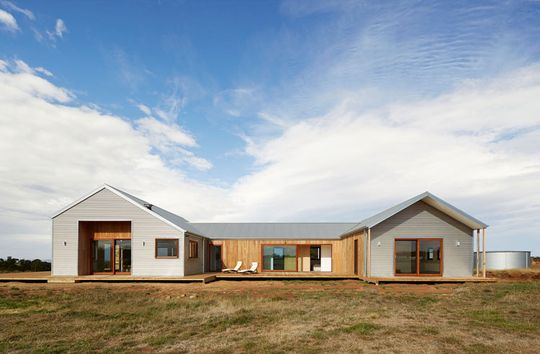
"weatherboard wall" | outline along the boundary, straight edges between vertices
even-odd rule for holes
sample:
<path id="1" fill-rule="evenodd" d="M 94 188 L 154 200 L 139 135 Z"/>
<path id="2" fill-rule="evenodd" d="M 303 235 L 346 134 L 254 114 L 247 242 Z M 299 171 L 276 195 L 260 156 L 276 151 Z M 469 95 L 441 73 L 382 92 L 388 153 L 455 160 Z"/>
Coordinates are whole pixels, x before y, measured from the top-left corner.
<path id="1" fill-rule="evenodd" d="M 132 275 L 137 276 L 184 276 L 184 233 L 180 231 L 110 191 L 106 189 L 102 190 L 57 216 L 53 220 L 53 251 L 52 274 L 56 276 L 65 275 L 80 275 L 78 257 L 79 257 L 78 244 L 79 221 L 131 221 Z M 155 259 L 155 238 L 172 238 L 179 239 L 179 253 L 178 258 L 170 259 Z"/>
<path id="2" fill-rule="evenodd" d="M 243 262 L 243 268 L 249 268 L 252 262 L 259 262 L 258 271 L 262 273 L 262 245 L 331 245 L 331 273 L 336 274 L 346 274 L 350 275 L 354 274 L 354 240 L 358 240 L 358 267 L 359 275 L 363 275 L 364 250 L 362 232 L 342 239 L 322 240 L 298 240 L 284 239 L 278 240 L 274 239 L 270 240 L 261 239 L 255 240 L 250 239 L 236 240 L 212 240 L 213 245 L 222 245 L 222 257 L 223 267 L 228 268 L 233 268 L 238 260 Z M 304 247 L 298 247 L 298 271 L 304 271 L 308 269 L 303 265 L 304 258 L 309 258 L 309 248 L 306 252 Z"/>
<path id="3" fill-rule="evenodd" d="M 399 238 L 443 238 L 443 277 L 468 277 L 472 275 L 473 263 L 473 230 L 424 202 L 420 201 L 407 208 L 377 225 L 371 229 L 371 277 L 394 277 L 394 239 Z"/>

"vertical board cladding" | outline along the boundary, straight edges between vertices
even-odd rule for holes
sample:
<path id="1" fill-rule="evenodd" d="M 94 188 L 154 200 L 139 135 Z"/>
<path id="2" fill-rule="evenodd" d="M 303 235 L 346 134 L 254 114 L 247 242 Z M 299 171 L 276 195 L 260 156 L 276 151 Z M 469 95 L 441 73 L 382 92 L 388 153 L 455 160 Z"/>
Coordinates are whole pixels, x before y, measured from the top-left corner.
<path id="1" fill-rule="evenodd" d="M 258 271 L 262 273 L 262 245 L 299 245 L 297 256 L 309 259 L 309 248 L 302 248 L 302 245 L 328 245 L 329 252 L 331 252 L 331 261 L 329 265 L 331 270 L 330 274 L 351 275 L 354 273 L 354 239 L 360 239 L 360 244 L 363 245 L 362 240 L 361 233 L 338 240 L 334 239 L 330 240 L 272 240 L 212 240 L 212 244 L 218 245 L 222 245 L 222 259 L 224 268 L 233 268 L 238 260 L 243 262 L 242 268 L 249 268 L 252 262 L 259 262 Z M 303 262 L 299 262 L 299 271 L 309 270 L 309 264 L 305 268 Z M 359 257 L 363 260 L 363 246 L 361 246 L 359 252 Z"/>
<path id="2" fill-rule="evenodd" d="M 131 221 L 132 275 L 137 276 L 184 276 L 184 233 L 110 191 L 106 189 L 102 190 L 62 213 L 53 219 L 53 249 L 52 274 L 56 276 L 63 275 L 79 275 L 79 221 Z M 177 238 L 179 242 L 179 257 L 174 259 L 155 259 L 155 238 Z"/>
<path id="3" fill-rule="evenodd" d="M 473 261 L 472 255 L 473 251 L 473 230 L 465 225 L 423 202 L 419 201 L 379 224 L 371 228 L 371 277 L 394 277 L 394 239 L 399 238 L 443 238 L 443 277 L 467 277 L 472 275 Z"/>
<path id="4" fill-rule="evenodd" d="M 184 275 L 200 274 L 205 272 L 205 263 L 207 251 L 206 242 L 205 238 L 189 234 L 186 234 L 184 244 L 185 255 L 184 260 Z M 190 241 L 196 242 L 198 250 L 196 258 L 190 258 L 189 253 Z"/>

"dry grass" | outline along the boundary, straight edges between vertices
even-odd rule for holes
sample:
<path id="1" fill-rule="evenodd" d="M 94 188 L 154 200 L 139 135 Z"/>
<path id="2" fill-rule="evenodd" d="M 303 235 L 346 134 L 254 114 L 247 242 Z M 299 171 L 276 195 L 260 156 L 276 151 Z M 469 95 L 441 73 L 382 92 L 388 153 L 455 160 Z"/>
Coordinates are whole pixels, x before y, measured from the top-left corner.
<path id="1" fill-rule="evenodd" d="M 0 352 L 132 352 L 137 351 L 225 353 L 249 352 L 253 353 L 380 352 L 490 352 L 538 352 L 540 342 L 540 282 L 506 282 L 491 284 L 442 285 L 383 285 L 378 287 L 353 281 L 294 281 L 230 282 L 225 281 L 208 284 L 102 284 L 45 285 L 12 283 L 0 284 Z"/>

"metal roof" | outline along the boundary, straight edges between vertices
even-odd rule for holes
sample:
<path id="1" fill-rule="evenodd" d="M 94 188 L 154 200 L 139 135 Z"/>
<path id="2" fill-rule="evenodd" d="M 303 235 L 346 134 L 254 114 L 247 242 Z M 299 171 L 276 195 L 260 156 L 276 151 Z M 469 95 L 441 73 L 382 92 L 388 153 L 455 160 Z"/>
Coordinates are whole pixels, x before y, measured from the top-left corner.
<path id="1" fill-rule="evenodd" d="M 115 187 L 108 185 L 105 186 L 113 189 L 134 202 L 142 206 L 147 210 L 151 211 L 158 215 L 164 219 L 186 231 L 203 236 L 189 221 L 182 217 L 152 204 L 136 197 Z M 151 205 L 151 209 L 148 209 L 147 205 Z"/>
<path id="2" fill-rule="evenodd" d="M 343 222 L 339 223 L 319 222 L 274 223 L 270 222 L 236 223 L 207 223 L 199 222 L 193 223 L 180 216 L 163 209 L 136 197 L 115 187 L 106 184 L 88 194 L 52 215 L 52 219 L 102 190 L 106 189 L 112 192 L 176 228 L 183 231 L 213 239 L 311 239 L 315 240 L 334 239 L 339 239 L 344 236 L 363 229 L 373 227 L 417 202 L 422 201 L 466 225 L 473 229 L 485 228 L 489 225 L 484 223 L 428 192 L 423 193 L 383 211 L 358 223 Z"/>
<path id="3" fill-rule="evenodd" d="M 417 202 L 422 201 L 466 225 L 473 229 L 480 229 L 488 227 L 488 225 L 475 218 L 432 194 L 427 191 L 381 212 L 360 222 L 352 229 L 346 233 L 351 233 L 366 228 L 371 228 L 396 214 Z"/>
<path id="4" fill-rule="evenodd" d="M 207 237 L 214 239 L 318 239 L 322 240 L 327 239 L 339 239 L 342 234 L 354 227 L 358 223 L 314 223 L 300 222 L 298 223 L 190 223 L 198 230 Z"/>

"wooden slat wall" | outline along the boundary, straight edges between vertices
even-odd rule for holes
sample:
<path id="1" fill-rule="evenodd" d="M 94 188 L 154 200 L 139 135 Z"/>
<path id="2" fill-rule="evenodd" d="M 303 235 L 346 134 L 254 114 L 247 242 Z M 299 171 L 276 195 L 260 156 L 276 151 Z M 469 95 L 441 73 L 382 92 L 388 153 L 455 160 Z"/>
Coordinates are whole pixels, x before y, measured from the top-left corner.
<path id="1" fill-rule="evenodd" d="M 129 221 L 125 222 L 92 222 L 91 224 L 93 228 L 93 237 L 95 240 L 110 239 L 131 239 L 131 224 Z"/>
<path id="2" fill-rule="evenodd" d="M 83 222 L 79 222 L 79 245 L 78 270 L 80 275 L 86 275 L 91 274 L 92 270 L 92 266 L 91 261 L 92 257 L 91 252 L 92 252 L 91 239 L 91 235 L 89 229 L 91 224 Z"/>
<path id="3" fill-rule="evenodd" d="M 362 232 L 340 240 L 213 240 L 212 243 L 216 245 L 222 245 L 222 258 L 224 267 L 230 268 L 234 267 L 237 261 L 243 261 L 243 268 L 251 266 L 251 262 L 259 262 L 258 272 L 262 272 L 262 250 L 261 246 L 266 244 L 275 245 L 317 245 L 326 244 L 332 246 L 332 272 L 328 273 L 339 274 L 354 274 L 354 239 L 358 239 L 359 248 L 358 257 L 360 275 L 362 275 L 363 269 L 363 260 L 364 246 Z M 300 247 L 298 251 L 299 256 L 304 255 L 305 251 Z M 307 251 L 307 256 L 309 259 L 309 248 L 306 247 Z M 302 269 L 300 261 L 298 270 Z"/>

